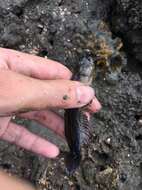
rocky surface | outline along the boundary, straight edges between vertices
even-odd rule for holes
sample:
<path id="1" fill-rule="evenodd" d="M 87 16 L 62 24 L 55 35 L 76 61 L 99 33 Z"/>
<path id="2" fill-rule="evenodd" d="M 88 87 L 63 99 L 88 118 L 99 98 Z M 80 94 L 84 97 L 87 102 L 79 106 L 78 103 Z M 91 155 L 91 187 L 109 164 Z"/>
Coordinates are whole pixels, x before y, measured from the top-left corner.
<path id="1" fill-rule="evenodd" d="M 141 35 L 142 29 L 142 2 L 138 0 L 134 1 L 135 0 L 117 0 L 115 1 L 116 5 L 110 15 L 112 19 L 111 20 L 112 24 L 112 28 L 114 32 L 122 36 L 125 41 L 126 46 L 129 51 L 130 54 L 135 56 L 135 57 L 140 63 L 142 60 L 142 51 L 140 47 L 141 47 L 142 43 L 142 39 Z"/>
<path id="2" fill-rule="evenodd" d="M 93 42 L 92 38 L 86 38 L 88 35 L 96 32 L 95 24 L 96 20 L 105 21 L 113 33 L 112 38 L 120 37 L 124 45 L 122 49 L 127 55 L 127 60 L 128 64 L 123 68 L 119 74 L 119 78 L 115 84 L 109 83 L 100 71 L 97 76 L 94 83 L 94 87 L 98 98 L 102 103 L 103 108 L 100 113 L 94 114 L 92 121 L 93 128 L 92 137 L 88 146 L 84 148 L 82 164 L 77 172 L 72 177 L 66 176 L 63 157 L 66 145 L 61 139 L 57 139 L 48 131 L 39 130 L 38 126 L 32 123 L 28 123 L 29 128 L 36 133 L 39 133 L 45 137 L 50 136 L 53 141 L 61 147 L 61 155 L 55 160 L 50 160 L 42 158 L 3 142 L 0 145 L 0 166 L 12 173 L 29 180 L 39 186 L 41 190 L 49 189 L 94 190 L 142 190 L 142 101 L 142 69 L 141 65 L 142 57 L 142 40 L 141 36 L 142 4 L 140 0 L 112 0 L 108 1 L 102 0 L 85 0 L 81 1 L 69 0 L 43 0 L 39 1 L 35 0 L 0 0 L 0 45 L 3 47 L 13 48 L 22 51 L 42 56 L 48 56 L 48 57 L 61 62 L 69 67 L 73 68 L 74 64 L 78 61 L 84 52 L 84 44 L 81 39 L 85 36 L 85 41 L 89 39 Z M 75 39 L 79 34 L 80 38 Z"/>

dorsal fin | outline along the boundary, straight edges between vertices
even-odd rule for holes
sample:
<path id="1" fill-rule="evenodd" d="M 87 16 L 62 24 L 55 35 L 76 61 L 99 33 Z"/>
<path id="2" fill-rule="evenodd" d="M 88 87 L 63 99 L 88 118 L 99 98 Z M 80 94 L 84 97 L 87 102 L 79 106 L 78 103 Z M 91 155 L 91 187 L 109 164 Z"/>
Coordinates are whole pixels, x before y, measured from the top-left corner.
<path id="1" fill-rule="evenodd" d="M 90 121 L 89 123 L 88 118 L 86 115 L 82 110 L 80 113 L 79 121 L 80 120 L 79 124 L 80 136 L 80 144 L 83 145 L 84 144 L 88 144 L 89 139 L 91 130 L 90 127 L 90 123 L 89 125 Z"/>

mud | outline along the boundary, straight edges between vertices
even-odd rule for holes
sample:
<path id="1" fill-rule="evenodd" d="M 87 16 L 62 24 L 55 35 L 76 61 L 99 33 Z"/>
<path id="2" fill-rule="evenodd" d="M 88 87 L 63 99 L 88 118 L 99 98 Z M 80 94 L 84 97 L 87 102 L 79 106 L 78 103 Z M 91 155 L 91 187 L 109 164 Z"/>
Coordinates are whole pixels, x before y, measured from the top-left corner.
<path id="1" fill-rule="evenodd" d="M 92 135 L 89 146 L 84 148 L 82 164 L 77 172 L 72 177 L 66 176 L 63 155 L 67 147 L 65 142 L 55 137 L 50 131 L 40 128 L 34 123 L 30 122 L 27 124 L 32 131 L 52 140 L 59 145 L 62 151 L 60 156 L 55 160 L 51 160 L 43 158 L 3 142 L 0 145 L 0 166 L 11 173 L 25 178 L 38 186 L 43 190 L 47 189 L 96 190 L 142 190 L 142 77 L 142 39 L 141 35 L 142 25 L 142 4 L 140 0 L 112 0 L 108 1 L 102 0 L 85 0 L 81 1 L 69 0 L 43 0 L 39 1 L 35 0 L 0 0 L 0 46 L 14 49 L 42 56 L 46 56 L 59 61 L 72 69 L 77 61 L 78 62 L 84 51 L 81 41 L 74 42 L 76 35 L 85 36 L 91 32 L 94 33 L 95 24 L 96 20 L 105 21 L 113 33 L 112 38 L 120 37 L 124 45 L 121 50 L 127 54 L 127 64 L 121 69 L 118 80 L 114 83 L 107 81 L 103 74 L 99 71 L 94 82 L 94 86 L 98 99 L 101 101 L 103 108 L 100 113 L 94 114 L 92 121 L 93 128 Z M 79 54 L 74 50 L 80 48 Z"/>

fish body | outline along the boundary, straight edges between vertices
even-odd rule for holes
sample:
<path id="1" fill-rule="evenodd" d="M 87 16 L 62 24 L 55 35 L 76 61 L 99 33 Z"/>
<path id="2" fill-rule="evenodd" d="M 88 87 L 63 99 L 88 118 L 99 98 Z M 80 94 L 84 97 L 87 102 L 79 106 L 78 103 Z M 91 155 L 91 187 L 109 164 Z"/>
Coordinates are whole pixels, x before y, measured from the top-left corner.
<path id="1" fill-rule="evenodd" d="M 65 135 L 70 151 L 67 155 L 66 158 L 66 167 L 69 174 L 72 174 L 78 167 L 80 163 L 81 159 L 81 147 L 83 144 L 87 144 L 89 138 L 90 132 L 90 124 L 89 119 L 86 114 L 84 110 L 85 109 L 79 108 L 71 108 L 73 109 L 69 109 L 65 110 Z M 93 61 L 91 57 L 84 57 L 81 62 L 78 63 L 77 67 L 73 76 L 73 80 L 77 80 L 80 81 L 85 84 L 90 85 L 91 85 L 93 79 L 93 75 L 94 65 Z"/>
<path id="2" fill-rule="evenodd" d="M 77 108 L 73 108 L 75 109 L 67 109 L 65 112 L 65 134 L 68 144 L 70 151 L 67 155 L 66 159 L 66 163 L 67 171 L 72 174 L 79 165 L 81 159 L 80 146 L 80 138 L 79 121 L 79 109 Z"/>

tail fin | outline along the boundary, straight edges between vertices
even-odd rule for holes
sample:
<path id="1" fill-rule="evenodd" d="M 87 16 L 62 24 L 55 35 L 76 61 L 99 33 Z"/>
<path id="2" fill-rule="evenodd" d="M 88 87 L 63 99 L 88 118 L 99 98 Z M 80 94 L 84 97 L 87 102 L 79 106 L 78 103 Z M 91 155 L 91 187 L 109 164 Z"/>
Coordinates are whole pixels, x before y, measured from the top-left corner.
<path id="1" fill-rule="evenodd" d="M 77 155 L 72 153 L 67 153 L 66 158 L 65 156 L 65 161 L 67 173 L 68 175 L 72 175 L 79 166 L 81 160 L 81 156 L 82 155 L 78 154 Z"/>

